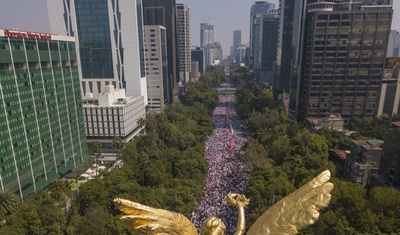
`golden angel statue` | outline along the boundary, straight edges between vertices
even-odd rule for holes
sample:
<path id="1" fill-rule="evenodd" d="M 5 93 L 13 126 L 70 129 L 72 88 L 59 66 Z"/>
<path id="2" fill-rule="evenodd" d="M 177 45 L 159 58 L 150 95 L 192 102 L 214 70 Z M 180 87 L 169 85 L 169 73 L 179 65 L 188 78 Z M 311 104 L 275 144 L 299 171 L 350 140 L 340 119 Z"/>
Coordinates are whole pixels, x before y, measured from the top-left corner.
<path id="1" fill-rule="evenodd" d="M 298 230 L 314 223 L 319 217 L 319 210 L 327 206 L 331 198 L 330 192 L 333 188 L 333 184 L 329 182 L 330 176 L 330 172 L 327 170 L 318 175 L 318 176 L 271 207 L 253 224 L 247 232 L 247 235 L 288 235 L 297 234 Z M 159 209 L 152 208 L 141 204 L 123 199 L 117 198 L 113 201 L 117 208 L 125 214 L 121 219 L 133 227 L 138 235 L 198 235 L 197 230 L 190 220 L 181 214 Z M 244 208 L 248 205 L 249 201 L 244 195 L 229 193 L 226 198 L 230 204 L 238 209 L 238 221 L 235 235 L 243 235 L 245 232 L 245 217 Z M 201 229 L 202 235 L 223 235 L 226 228 L 221 219 L 214 217 L 209 217 L 204 222 Z"/>

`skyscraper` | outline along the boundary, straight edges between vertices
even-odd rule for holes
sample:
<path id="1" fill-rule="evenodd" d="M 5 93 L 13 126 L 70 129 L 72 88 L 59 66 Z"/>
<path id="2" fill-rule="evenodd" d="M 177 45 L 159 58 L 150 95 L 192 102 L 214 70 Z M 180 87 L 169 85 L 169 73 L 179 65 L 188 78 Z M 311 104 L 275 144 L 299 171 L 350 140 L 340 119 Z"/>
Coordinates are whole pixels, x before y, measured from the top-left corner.
<path id="1" fill-rule="evenodd" d="M 336 4 L 331 2 L 319 2 L 308 4 L 304 54 L 304 62 L 302 68 L 302 78 L 300 90 L 300 98 L 299 115 L 301 119 L 308 117 L 323 117 L 327 112 L 334 113 L 340 113 L 345 120 L 355 117 L 376 116 L 378 109 L 378 103 L 385 64 L 385 58 L 393 11 L 391 5 L 370 5 L 370 1 L 365 1 L 351 10 L 336 10 Z"/>
<path id="2" fill-rule="evenodd" d="M 171 89 L 178 88 L 178 70 L 179 72 L 178 63 L 178 59 L 177 57 L 178 53 L 177 36 L 176 7 L 176 0 L 144 0 L 143 3 L 143 13 L 144 25 L 161 25 L 166 28 L 167 42 L 167 53 L 168 73 L 170 85 Z M 168 100 L 172 101 L 172 91 L 170 91 L 171 96 Z"/>
<path id="3" fill-rule="evenodd" d="M 200 47 L 205 48 L 208 46 L 206 45 L 210 45 L 214 43 L 214 26 L 208 23 L 201 23 L 200 26 Z"/>
<path id="4" fill-rule="evenodd" d="M 257 81 L 260 83 L 266 83 L 270 84 L 275 89 L 275 81 L 277 53 L 278 40 L 279 26 L 279 19 L 277 15 L 273 13 L 268 12 L 261 15 L 260 20 L 261 21 L 260 34 L 260 41 L 259 59 L 259 65 L 257 73 Z M 257 61 L 255 57 L 255 61 Z"/>
<path id="5" fill-rule="evenodd" d="M 145 55 L 146 59 L 146 68 L 149 68 L 146 72 L 148 91 L 148 112 L 162 113 L 166 104 L 170 103 L 169 99 L 172 89 L 168 86 L 172 85 L 168 81 L 167 50 L 167 46 L 166 31 L 165 27 L 158 25 L 145 25 L 144 28 Z"/>
<path id="6" fill-rule="evenodd" d="M 33 192 L 47 186 L 55 179 L 60 178 L 88 159 L 88 155 L 82 109 L 77 54 L 75 48 L 75 41 L 73 37 L 25 32 L 6 30 L 0 30 L 0 152 L 0 187 L 18 193 L 23 199 Z"/>
<path id="7" fill-rule="evenodd" d="M 255 20 L 258 14 L 266 13 L 267 11 L 271 9 L 275 9 L 275 4 L 269 3 L 266 1 L 257 1 L 251 6 L 250 15 L 250 33 L 249 46 L 251 55 L 250 56 L 250 68 L 253 68 L 253 60 L 252 58 L 256 49 L 255 46 L 255 35 L 257 31 L 257 27 L 254 26 L 260 22 Z"/>
<path id="8" fill-rule="evenodd" d="M 231 56 L 236 59 L 237 52 L 237 48 L 238 48 L 240 44 L 241 46 L 241 30 L 234 30 L 233 33 L 233 39 L 232 54 Z"/>
<path id="9" fill-rule="evenodd" d="M 179 74 L 180 80 L 186 82 L 190 82 L 191 62 L 191 52 L 190 45 L 191 47 L 190 36 L 190 10 L 189 6 L 182 4 L 177 4 L 177 18 L 178 38 L 178 42 Z"/>
<path id="10" fill-rule="evenodd" d="M 291 0 L 280 0 L 280 23 L 281 31 L 280 29 L 281 59 L 280 64 L 281 64 L 279 77 L 277 81 L 276 89 L 278 93 L 284 93 L 289 94 L 289 114 L 293 117 L 297 117 L 298 97 L 298 90 L 300 86 L 301 55 L 302 51 L 305 18 L 306 16 L 306 3 L 305 1 Z"/>
<path id="11" fill-rule="evenodd" d="M 121 0 L 111 1 L 89 0 L 47 0 L 48 11 L 50 23 L 51 32 L 57 34 L 75 36 L 77 42 L 78 56 L 82 71 L 82 94 L 90 93 L 99 94 L 106 85 L 112 85 L 116 88 L 125 88 L 127 96 L 144 96 L 147 103 L 147 90 L 143 52 L 142 17 L 141 0 Z"/>

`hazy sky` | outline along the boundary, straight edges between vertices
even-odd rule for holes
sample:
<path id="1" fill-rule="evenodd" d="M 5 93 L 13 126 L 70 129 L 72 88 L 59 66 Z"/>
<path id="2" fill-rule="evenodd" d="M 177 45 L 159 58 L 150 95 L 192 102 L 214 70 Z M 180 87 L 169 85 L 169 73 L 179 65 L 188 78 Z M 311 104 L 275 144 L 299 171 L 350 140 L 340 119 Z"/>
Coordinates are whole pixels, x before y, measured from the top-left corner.
<path id="1" fill-rule="evenodd" d="M 192 45 L 199 45 L 199 27 L 201 22 L 209 21 L 214 27 L 215 41 L 221 42 L 224 52 L 224 56 L 229 55 L 229 49 L 233 42 L 233 30 L 242 30 L 242 43 L 249 42 L 250 8 L 255 1 L 253 0 L 180 0 L 176 3 L 183 3 L 190 6 L 191 14 L 191 39 Z M 47 15 L 46 0 L 1 0 L 3 4 L 0 8 L 0 28 L 9 29 L 13 29 L 18 28 L 25 31 L 44 32 L 49 32 L 49 24 Z M 394 0 L 394 14 L 392 28 L 400 31 L 400 0 Z M 269 2 L 276 4 L 277 9 L 279 6 L 279 0 L 270 0 Z"/>

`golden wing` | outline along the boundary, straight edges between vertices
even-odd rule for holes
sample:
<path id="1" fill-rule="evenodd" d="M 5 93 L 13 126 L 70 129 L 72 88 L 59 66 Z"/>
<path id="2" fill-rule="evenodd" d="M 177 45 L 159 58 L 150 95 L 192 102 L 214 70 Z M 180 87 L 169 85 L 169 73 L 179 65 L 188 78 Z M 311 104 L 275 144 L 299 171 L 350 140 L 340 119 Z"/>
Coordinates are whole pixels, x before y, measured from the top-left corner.
<path id="1" fill-rule="evenodd" d="M 131 227 L 135 228 L 137 235 L 198 235 L 197 231 L 193 224 L 184 215 L 177 213 L 172 212 L 165 210 L 152 208 L 138 203 L 123 199 L 118 198 L 114 199 L 114 203 L 118 209 L 122 211 L 125 215 L 120 218 Z"/>
<path id="2" fill-rule="evenodd" d="M 318 176 L 300 188 L 281 200 L 265 212 L 252 226 L 247 233 L 247 235 L 288 235 L 297 234 L 298 230 L 312 224 L 319 218 L 319 214 L 318 210 L 328 205 L 331 198 L 330 192 L 333 188 L 333 184 L 329 182 L 331 173 L 327 170 L 318 175 Z"/>

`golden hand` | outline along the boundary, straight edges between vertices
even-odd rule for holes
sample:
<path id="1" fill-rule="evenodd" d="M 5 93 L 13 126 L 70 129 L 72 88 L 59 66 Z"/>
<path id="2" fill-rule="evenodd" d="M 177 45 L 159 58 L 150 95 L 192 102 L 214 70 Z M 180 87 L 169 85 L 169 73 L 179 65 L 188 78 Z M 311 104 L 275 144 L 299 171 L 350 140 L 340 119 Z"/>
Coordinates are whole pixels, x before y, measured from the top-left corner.
<path id="1" fill-rule="evenodd" d="M 245 219 L 244 208 L 248 205 L 250 200 L 245 197 L 245 195 L 230 193 L 227 196 L 227 200 L 229 204 L 230 204 L 238 209 L 238 218 L 237 227 L 235 235 L 240 235 L 244 234 L 245 226 Z"/>

